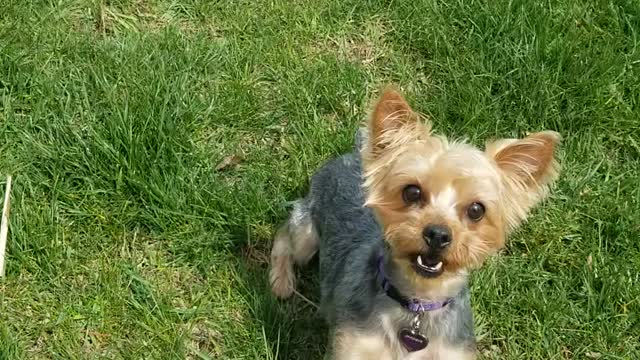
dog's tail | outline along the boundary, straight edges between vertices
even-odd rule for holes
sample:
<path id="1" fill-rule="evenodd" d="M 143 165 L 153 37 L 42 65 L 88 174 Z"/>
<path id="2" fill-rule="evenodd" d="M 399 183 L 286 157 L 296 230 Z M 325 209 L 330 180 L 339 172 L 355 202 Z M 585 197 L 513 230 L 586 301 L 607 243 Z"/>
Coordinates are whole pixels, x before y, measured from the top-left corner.
<path id="1" fill-rule="evenodd" d="M 355 140 L 354 150 L 356 153 L 360 153 L 364 148 L 366 145 L 368 141 L 368 131 L 366 127 L 361 127 L 357 130 Z"/>
<path id="2" fill-rule="evenodd" d="M 302 265 L 307 263 L 318 250 L 319 240 L 317 232 L 313 224 L 311 213 L 311 204 L 309 200 L 305 199 L 299 199 L 294 203 L 294 207 L 287 221 L 280 227 L 275 236 L 271 256 L 270 282 L 273 293 L 278 297 L 283 298 L 290 297 L 295 288 L 295 274 L 293 264 Z"/>

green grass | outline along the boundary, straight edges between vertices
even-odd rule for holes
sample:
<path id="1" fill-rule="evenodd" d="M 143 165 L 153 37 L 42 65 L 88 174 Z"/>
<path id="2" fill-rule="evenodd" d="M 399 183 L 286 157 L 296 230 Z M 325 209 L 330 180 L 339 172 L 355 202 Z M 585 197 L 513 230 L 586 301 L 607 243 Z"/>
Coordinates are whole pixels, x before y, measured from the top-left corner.
<path id="1" fill-rule="evenodd" d="M 523 135 L 527 132 L 553 128 L 565 137 L 561 154 L 564 171 L 552 197 L 534 213 L 527 224 L 511 238 L 506 251 L 472 276 L 473 301 L 481 354 L 496 359 L 640 359 L 640 91 L 640 3 L 634 0 L 534 1 L 319 0 L 315 1 L 96 0 L 24 1 L 0 1 L 0 173 L 15 175 L 6 279 L 0 280 L 0 359 L 186 358 L 253 359 L 321 358 L 327 336 L 321 318 L 300 298 L 280 303 L 270 296 L 266 282 L 268 252 L 274 229 L 287 213 L 287 202 L 304 193 L 310 175 L 325 159 L 350 149 L 354 131 L 366 115 L 368 101 L 383 83 L 398 82 L 418 110 L 431 116 L 438 131 L 480 144 L 487 138 Z M 318 297 L 314 271 L 306 271 L 301 292 L 315 301 Z M 234 154 L 242 161 L 216 172 L 217 164 Z"/>

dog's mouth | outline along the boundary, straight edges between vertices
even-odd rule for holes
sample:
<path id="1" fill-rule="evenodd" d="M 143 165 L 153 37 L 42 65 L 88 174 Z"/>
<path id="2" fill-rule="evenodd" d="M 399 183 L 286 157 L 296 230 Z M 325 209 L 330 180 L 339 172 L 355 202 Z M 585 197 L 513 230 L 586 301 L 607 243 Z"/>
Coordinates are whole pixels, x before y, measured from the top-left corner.
<path id="1" fill-rule="evenodd" d="M 444 270 L 444 265 L 442 260 L 428 256 L 428 255 L 423 253 L 417 255 L 413 258 L 412 262 L 417 273 L 422 276 L 431 278 L 436 277 L 442 274 Z"/>

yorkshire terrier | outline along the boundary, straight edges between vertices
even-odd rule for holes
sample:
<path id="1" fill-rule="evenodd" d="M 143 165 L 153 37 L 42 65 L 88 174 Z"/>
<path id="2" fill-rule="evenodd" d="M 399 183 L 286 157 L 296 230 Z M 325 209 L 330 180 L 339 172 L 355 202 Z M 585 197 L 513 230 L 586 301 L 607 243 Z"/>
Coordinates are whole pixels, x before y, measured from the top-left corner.
<path id="1" fill-rule="evenodd" d="M 270 280 L 273 293 L 280 298 L 289 297 L 294 290 L 295 281 L 294 264 L 303 265 L 319 250 L 321 298 L 321 310 L 330 328 L 330 341 L 327 354 L 332 359 L 475 359 L 476 347 L 468 281 L 469 271 L 480 266 L 486 258 L 504 246 L 506 236 L 524 221 L 531 208 L 545 197 L 560 170 L 554 155 L 561 136 L 553 131 L 538 132 L 521 139 L 505 139 L 488 143 L 484 151 L 464 142 L 454 141 L 432 134 L 430 123 L 414 112 L 396 89 L 387 88 L 375 104 L 363 136 L 359 137 L 356 151 L 328 162 L 313 176 L 308 195 L 296 202 L 288 220 L 276 233 L 271 256 Z"/>

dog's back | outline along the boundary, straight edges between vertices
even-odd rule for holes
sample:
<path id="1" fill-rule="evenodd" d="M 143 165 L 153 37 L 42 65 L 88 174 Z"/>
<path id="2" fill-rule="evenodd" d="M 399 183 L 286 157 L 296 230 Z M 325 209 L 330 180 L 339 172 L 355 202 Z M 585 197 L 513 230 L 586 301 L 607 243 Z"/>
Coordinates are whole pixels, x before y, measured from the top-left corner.
<path id="1" fill-rule="evenodd" d="M 321 291 L 323 312 L 330 323 L 352 320 L 363 320 L 369 315 L 377 292 L 374 280 L 376 255 L 383 245 L 382 234 L 371 210 L 364 206 L 364 197 L 361 186 L 362 174 L 359 154 L 351 153 L 329 161 L 312 178 L 310 193 L 305 200 L 309 202 L 313 224 L 319 236 Z"/>

